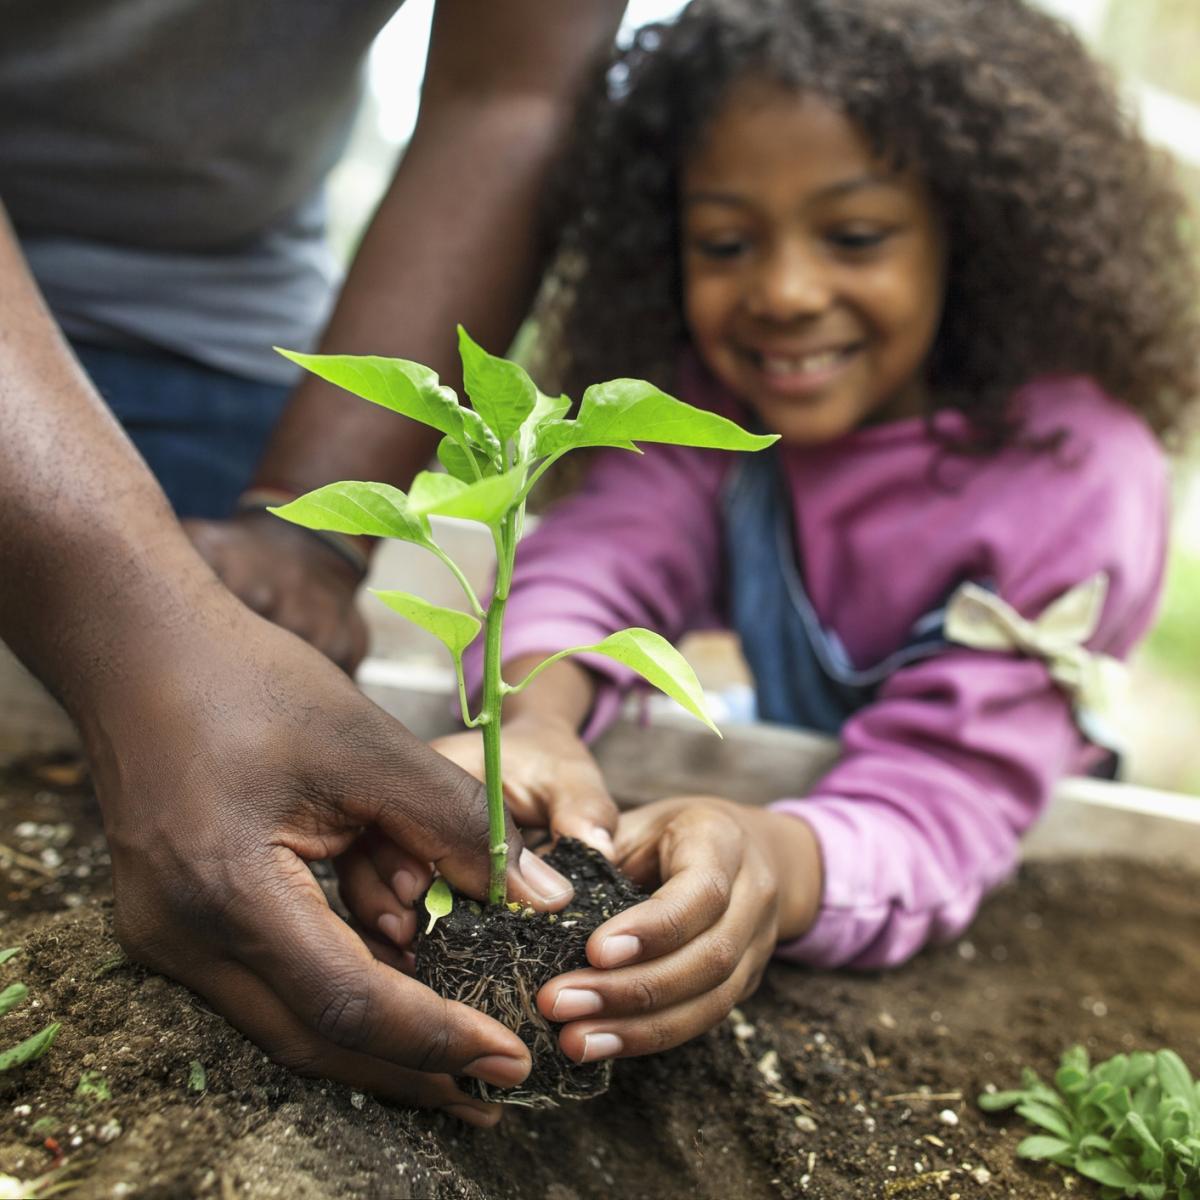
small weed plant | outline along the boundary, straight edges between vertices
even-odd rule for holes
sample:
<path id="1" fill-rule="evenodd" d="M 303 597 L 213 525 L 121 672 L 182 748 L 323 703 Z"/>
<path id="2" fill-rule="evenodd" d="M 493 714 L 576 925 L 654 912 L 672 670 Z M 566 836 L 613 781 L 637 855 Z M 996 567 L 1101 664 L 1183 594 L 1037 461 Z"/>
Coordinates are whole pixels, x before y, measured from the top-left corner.
<path id="1" fill-rule="evenodd" d="M 562 649 L 538 665 L 521 681 L 510 684 L 502 678 L 502 624 L 529 495 L 544 473 L 569 452 L 590 447 L 613 447 L 639 453 L 637 443 L 659 443 L 733 451 L 755 451 L 770 445 L 776 437 L 752 434 L 719 415 L 685 404 L 643 380 L 617 379 L 588 388 L 573 419 L 570 398 L 543 394 L 520 365 L 484 351 L 459 327 L 459 346 L 469 407 L 427 367 L 405 360 L 366 356 L 311 355 L 280 351 L 304 368 L 362 398 L 438 430 L 442 435 L 437 454 L 444 471 L 418 473 L 407 493 L 385 483 L 348 481 L 329 484 L 270 511 L 310 529 L 398 539 L 422 546 L 442 560 L 462 588 L 468 611 L 444 608 L 402 591 L 375 591 L 380 601 L 441 640 L 453 657 L 464 723 L 483 732 L 490 829 L 489 903 L 504 904 L 507 848 L 501 770 L 500 717 L 504 698 L 522 690 L 546 668 L 571 654 L 607 656 L 635 671 L 716 731 L 694 672 L 672 645 L 653 631 L 635 628 L 612 633 L 596 644 Z M 492 594 L 482 602 L 460 569 L 435 541 L 429 518 L 434 515 L 469 519 L 489 528 L 495 545 L 496 569 Z M 484 681 L 480 708 L 472 714 L 464 682 L 463 654 L 482 632 L 484 639 Z"/>
<path id="2" fill-rule="evenodd" d="M 0 1074 L 21 1066 L 38 1059 L 48 1050 L 57 1037 L 61 1027 L 59 1023 L 54 1022 L 22 1041 L 0 1052 Z M 23 982 L 14 982 L 0 991 L 0 1018 L 25 1002 L 28 997 L 28 988 Z M 19 946 L 0 950 L 0 966 L 21 952 Z"/>
<path id="3" fill-rule="evenodd" d="M 1044 1131 L 1020 1142 L 1018 1156 L 1057 1163 L 1099 1183 L 1102 1200 L 1200 1200 L 1200 1084 L 1194 1081 L 1181 1057 L 1171 1050 L 1118 1055 L 1092 1068 L 1085 1050 L 1077 1046 L 1065 1052 L 1051 1088 L 1030 1069 L 1023 1069 L 1021 1089 L 981 1094 L 977 1103 L 987 1112 L 1011 1109 Z"/>

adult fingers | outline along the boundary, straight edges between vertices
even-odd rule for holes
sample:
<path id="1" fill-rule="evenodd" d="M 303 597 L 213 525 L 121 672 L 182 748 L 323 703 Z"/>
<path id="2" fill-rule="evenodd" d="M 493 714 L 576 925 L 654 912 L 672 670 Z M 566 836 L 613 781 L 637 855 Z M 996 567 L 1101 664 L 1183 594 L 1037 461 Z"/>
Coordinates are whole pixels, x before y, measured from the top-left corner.
<path id="1" fill-rule="evenodd" d="M 263 1048 L 274 1060 L 301 1074 L 333 1079 L 393 1101 L 416 1106 L 442 1108 L 472 1125 L 489 1128 L 501 1118 L 502 1106 L 478 1101 L 461 1091 L 449 1075 L 428 1073 L 397 1066 L 392 1062 L 368 1054 L 346 1050 L 313 1034 L 262 981 L 241 964 L 228 962 L 206 972 L 206 992 L 211 1003 L 250 1039 Z"/>
<path id="2" fill-rule="evenodd" d="M 355 807 L 363 816 L 362 824 L 375 825 L 414 858 L 431 863 L 459 889 L 480 898 L 487 893 L 490 868 L 490 836 L 486 793 L 483 785 L 381 713 L 382 723 L 373 747 L 375 754 L 358 754 L 342 782 L 343 795 L 356 798 Z M 541 912 L 561 909 L 574 893 L 570 882 L 525 848 L 510 814 L 504 813 L 508 894 Z"/>
<path id="3" fill-rule="evenodd" d="M 231 952 L 266 985 L 316 1038 L 344 1050 L 419 1071 L 471 1075 L 505 1088 L 526 1077 L 530 1063 L 527 1049 L 514 1034 L 493 1020 L 461 1004 L 446 1001 L 413 980 L 377 961 L 358 937 L 329 908 L 306 866 L 280 846 L 269 861 L 261 864 L 259 893 L 237 899 L 226 915 Z"/>
<path id="4" fill-rule="evenodd" d="M 363 840 L 363 846 L 379 875 L 403 905 L 412 907 L 429 887 L 432 880 L 432 872 L 427 864 L 406 853 L 390 839 L 370 833 Z"/>
<path id="5" fill-rule="evenodd" d="M 333 860 L 342 900 L 360 924 L 403 948 L 411 942 L 416 928 L 416 918 L 411 908 L 404 905 L 391 886 L 381 875 L 375 861 L 361 841 Z"/>

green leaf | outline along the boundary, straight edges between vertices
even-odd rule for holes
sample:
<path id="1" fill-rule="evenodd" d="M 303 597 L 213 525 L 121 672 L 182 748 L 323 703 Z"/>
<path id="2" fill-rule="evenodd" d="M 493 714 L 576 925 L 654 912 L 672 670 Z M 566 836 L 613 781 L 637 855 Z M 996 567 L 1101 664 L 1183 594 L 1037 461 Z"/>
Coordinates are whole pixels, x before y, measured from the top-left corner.
<path id="1" fill-rule="evenodd" d="M 603 655 L 631 668 L 699 719 L 715 733 L 720 734 L 707 709 L 702 688 L 692 668 L 670 642 L 655 632 L 640 628 L 631 628 L 613 634 L 593 645 L 572 648 L 567 654 L 591 653 Z"/>
<path id="2" fill-rule="evenodd" d="M 1075 1168 L 1079 1173 L 1109 1187 L 1131 1189 L 1136 1188 L 1139 1181 L 1127 1170 L 1112 1159 L 1097 1157 L 1087 1157 L 1076 1160 Z"/>
<path id="3" fill-rule="evenodd" d="M 1031 1123 L 1042 1127 L 1052 1133 L 1071 1142 L 1075 1141 L 1075 1135 L 1067 1118 L 1059 1107 L 1039 1100 L 1026 1100 L 1017 1107 L 1017 1112 Z"/>
<path id="4" fill-rule="evenodd" d="M 207 1074 L 205 1068 L 200 1060 L 192 1060 L 189 1064 L 189 1071 L 187 1085 L 188 1090 L 197 1093 L 204 1093 L 207 1089 Z"/>
<path id="5" fill-rule="evenodd" d="M 83 1098 L 99 1101 L 108 1101 L 112 1099 L 109 1083 L 99 1071 L 84 1071 L 81 1076 L 75 1090 L 76 1095 Z"/>
<path id="6" fill-rule="evenodd" d="M 980 1108 L 987 1112 L 994 1112 L 1012 1108 L 1026 1099 L 1026 1092 L 1017 1090 L 990 1093 L 986 1092 L 979 1095 L 977 1101 Z"/>
<path id="7" fill-rule="evenodd" d="M 537 389 L 525 370 L 518 364 L 490 354 L 472 340 L 461 325 L 457 327 L 465 388 L 475 410 L 502 443 L 516 433 L 535 408 Z"/>
<path id="8" fill-rule="evenodd" d="M 56 1039 L 61 1028 L 61 1024 L 56 1022 L 0 1054 L 0 1073 L 34 1061 L 47 1051 Z"/>
<path id="9" fill-rule="evenodd" d="M 1069 1142 L 1051 1136 L 1036 1135 L 1024 1139 L 1017 1147 L 1017 1157 L 1032 1159 L 1049 1159 L 1055 1161 L 1069 1160 L 1073 1152 L 1073 1148 Z"/>
<path id="10" fill-rule="evenodd" d="M 15 946 L 0 950 L 0 965 L 6 963 L 16 955 L 20 953 L 21 947 Z"/>
<path id="11" fill-rule="evenodd" d="M 424 906 L 429 916 L 429 921 L 425 931 L 426 936 L 431 932 L 437 920 L 449 915 L 453 907 L 453 897 L 449 886 L 444 879 L 439 878 L 433 882 L 424 899 Z"/>
<path id="12" fill-rule="evenodd" d="M 517 453 L 519 462 L 528 462 L 535 458 L 539 433 L 544 426 L 563 417 L 571 408 L 571 399 L 566 396 L 552 397 L 538 391 L 535 406 L 518 431 L 517 442 Z"/>
<path id="13" fill-rule="evenodd" d="M 1200 1127 L 1200 1103 L 1198 1103 L 1196 1089 L 1187 1067 L 1180 1056 L 1172 1050 L 1160 1050 L 1155 1057 L 1155 1070 L 1160 1083 L 1165 1092 L 1183 1103 L 1195 1123 Z"/>
<path id="14" fill-rule="evenodd" d="M 428 513 L 470 519 L 493 527 L 513 508 L 524 483 L 524 469 L 518 468 L 503 474 L 493 476 L 474 483 L 466 483 L 449 475 L 432 472 L 421 472 L 414 478 L 408 497 L 410 511 L 423 517 Z"/>
<path id="15" fill-rule="evenodd" d="M 447 435 L 439 444 L 436 456 L 450 475 L 466 483 L 472 483 L 481 477 L 497 474 L 495 467 L 489 458 L 481 451 L 463 446 Z M 472 470 L 471 462 L 475 463 L 477 470 Z"/>
<path id="16" fill-rule="evenodd" d="M 632 449 L 637 442 L 660 443 L 735 451 L 753 451 L 763 449 L 778 440 L 778 435 L 754 435 L 718 414 L 689 405 L 670 396 L 648 382 L 632 379 L 618 379 L 589 387 L 584 395 L 578 417 L 574 420 L 548 421 L 538 439 L 537 454 L 541 456 L 560 450 L 592 446 L 607 446 Z"/>
<path id="17" fill-rule="evenodd" d="M 28 988 L 23 983 L 17 982 L 4 989 L 0 994 L 0 1015 L 4 1015 L 23 1002 L 28 994 Z"/>
<path id="18" fill-rule="evenodd" d="M 402 491 L 384 483 L 342 481 L 323 486 L 288 503 L 267 509 L 281 518 L 310 529 L 325 530 L 351 534 L 393 538 L 428 546 L 433 542 L 428 520 L 413 510 L 408 499 Z"/>
<path id="19" fill-rule="evenodd" d="M 473 616 L 457 610 L 434 605 L 414 595 L 399 591 L 370 589 L 375 596 L 394 611 L 435 636 L 445 644 L 453 656 L 458 659 L 478 634 L 481 627 L 480 621 Z"/>
<path id="20" fill-rule="evenodd" d="M 452 389 L 440 384 L 436 373 L 428 367 L 407 360 L 372 356 L 304 354 L 275 347 L 277 352 L 314 374 L 364 399 L 458 438 L 463 436 L 462 409 Z"/>

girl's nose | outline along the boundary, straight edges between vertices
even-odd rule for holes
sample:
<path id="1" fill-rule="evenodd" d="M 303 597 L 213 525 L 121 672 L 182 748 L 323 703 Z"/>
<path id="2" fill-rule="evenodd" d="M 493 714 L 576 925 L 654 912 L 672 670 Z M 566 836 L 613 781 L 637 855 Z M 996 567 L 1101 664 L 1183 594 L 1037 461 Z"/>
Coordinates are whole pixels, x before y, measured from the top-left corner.
<path id="1" fill-rule="evenodd" d="M 747 307 L 753 315 L 769 320 L 780 321 L 816 315 L 825 310 L 831 302 L 831 286 L 824 267 L 811 253 L 800 247 L 780 247 L 763 259 L 754 275 L 747 297 Z"/>

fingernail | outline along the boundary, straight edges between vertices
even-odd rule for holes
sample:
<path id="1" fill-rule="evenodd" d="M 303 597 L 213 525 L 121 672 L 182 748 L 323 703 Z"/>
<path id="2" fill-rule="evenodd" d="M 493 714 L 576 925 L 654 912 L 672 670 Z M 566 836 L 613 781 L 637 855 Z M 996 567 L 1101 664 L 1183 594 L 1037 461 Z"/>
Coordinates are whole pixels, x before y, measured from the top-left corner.
<path id="1" fill-rule="evenodd" d="M 400 868 L 392 875 L 392 889 L 402 902 L 408 905 L 414 905 L 422 889 L 420 882 L 414 874 L 406 869 Z"/>
<path id="2" fill-rule="evenodd" d="M 581 840 L 601 853 L 610 860 L 615 857 L 615 845 L 611 836 L 607 830 L 600 826 L 593 826 L 582 835 Z"/>
<path id="3" fill-rule="evenodd" d="M 398 945 L 404 945 L 408 939 L 406 935 L 405 922 L 399 917 L 391 913 L 384 913 L 377 920 L 378 927 L 383 934 Z"/>
<path id="4" fill-rule="evenodd" d="M 573 885 L 562 875 L 526 848 L 519 857 L 518 868 L 522 877 L 544 902 L 551 903 L 571 896 L 574 891 Z"/>
<path id="5" fill-rule="evenodd" d="M 526 1059 L 519 1059 L 501 1055 L 491 1055 L 478 1058 L 462 1069 L 461 1074 L 475 1078 L 498 1087 L 512 1087 L 523 1081 L 529 1073 L 531 1063 Z"/>
<path id="6" fill-rule="evenodd" d="M 613 1057 L 619 1054 L 623 1048 L 623 1040 L 618 1036 L 611 1033 L 595 1033 L 585 1035 L 583 1053 L 579 1062 L 584 1063 Z"/>
<path id="7" fill-rule="evenodd" d="M 599 1012 L 603 1006 L 602 996 L 592 989 L 564 988 L 557 994 L 552 1011 L 552 1019 L 562 1023 Z"/>
<path id="8" fill-rule="evenodd" d="M 640 955 L 642 948 L 641 940 L 633 935 L 620 934 L 608 937 L 602 942 L 599 953 L 600 965 L 607 968 L 617 966 L 630 961 Z"/>

